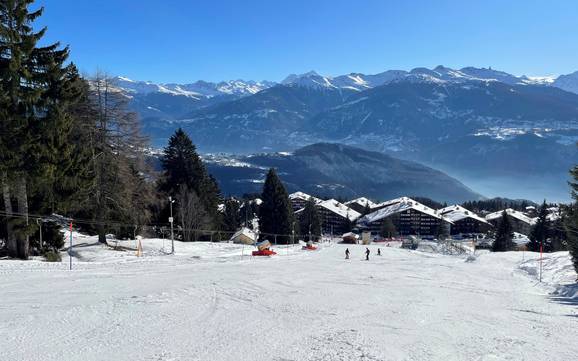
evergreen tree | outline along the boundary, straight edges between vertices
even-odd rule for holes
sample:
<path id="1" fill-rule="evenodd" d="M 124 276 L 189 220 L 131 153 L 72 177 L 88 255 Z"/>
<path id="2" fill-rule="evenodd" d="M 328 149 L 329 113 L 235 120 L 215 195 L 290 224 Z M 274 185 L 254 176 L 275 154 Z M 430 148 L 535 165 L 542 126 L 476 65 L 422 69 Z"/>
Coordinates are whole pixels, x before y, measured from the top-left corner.
<path id="1" fill-rule="evenodd" d="M 5 213 L 9 216 L 6 222 L 7 249 L 10 256 L 27 259 L 30 251 L 30 237 L 35 227 L 27 220 L 30 206 L 34 201 L 34 196 L 44 192 L 41 196 L 52 200 L 52 209 L 54 209 L 55 197 L 49 190 L 49 183 L 56 183 L 56 179 L 67 167 L 62 161 L 67 159 L 65 145 L 71 125 L 71 120 L 67 113 L 69 104 L 79 97 L 71 83 L 78 83 L 78 77 L 73 66 L 63 66 L 69 54 L 67 48 L 59 49 L 59 43 L 41 47 L 37 45 L 47 29 L 34 32 L 32 24 L 42 13 L 43 9 L 30 12 L 28 8 L 32 0 L 0 1 L 0 119 L 0 178 Z M 17 220 L 10 216 L 16 212 L 22 217 Z"/>
<path id="2" fill-rule="evenodd" d="M 547 206 L 545 199 L 543 203 L 540 207 L 536 223 L 533 227 L 529 237 L 530 241 L 527 245 L 528 251 L 539 252 L 542 245 L 543 252 L 551 252 L 552 250 L 550 240 L 551 230 L 550 223 L 547 218 L 548 215 Z"/>
<path id="3" fill-rule="evenodd" d="M 233 198 L 228 198 L 230 199 L 225 200 L 224 206 L 223 223 L 223 230 L 231 232 L 237 231 L 240 226 L 241 222 L 239 202 Z"/>
<path id="4" fill-rule="evenodd" d="M 291 205 L 286 191 L 275 170 L 272 167 L 267 174 L 263 189 L 261 198 L 263 202 L 259 207 L 260 231 L 263 234 L 261 238 L 268 238 L 272 241 L 271 236 L 277 234 L 277 242 L 282 243 L 287 243 L 291 241 L 291 236 L 294 224 L 294 217 Z"/>
<path id="5" fill-rule="evenodd" d="M 180 186 L 184 185 L 198 193 L 202 190 L 204 186 L 203 182 L 206 182 L 206 172 L 203 164 L 192 141 L 180 127 L 170 138 L 168 144 L 165 148 L 163 157 L 161 159 L 163 170 L 163 177 L 159 185 L 160 190 L 168 194 L 175 194 L 180 191 Z"/>
<path id="6" fill-rule="evenodd" d="M 578 274 L 578 164 L 570 172 L 573 179 L 570 183 L 571 189 L 571 195 L 574 200 L 574 203 L 568 207 L 564 222 L 567 235 L 567 244 L 568 250 L 572 258 L 574 269 Z"/>
<path id="7" fill-rule="evenodd" d="M 159 183 L 159 190 L 168 195 L 184 195 L 188 192 L 194 192 L 196 196 L 192 197 L 187 196 L 183 198 L 189 205 L 194 199 L 194 203 L 199 203 L 203 209 L 203 221 L 190 223 L 197 225 L 202 225 L 205 230 L 218 229 L 222 223 L 221 215 L 218 211 L 218 206 L 221 200 L 219 188 L 215 178 L 209 175 L 203 163 L 196 150 L 195 146 L 189 137 L 180 127 L 171 137 L 167 146 L 164 150 L 164 155 L 162 159 L 163 175 Z M 191 211 L 186 214 L 193 214 Z M 177 209 L 186 209 L 180 207 Z"/>
<path id="8" fill-rule="evenodd" d="M 396 228 L 391 218 L 392 217 L 386 217 L 383 221 L 381 226 L 380 233 L 381 237 L 391 238 L 396 236 L 397 232 Z"/>
<path id="9" fill-rule="evenodd" d="M 497 252 L 503 252 L 512 250 L 516 247 L 513 241 L 513 229 L 510 221 L 506 212 L 504 211 L 500 220 L 496 231 L 495 238 L 494 242 L 492 246 L 492 251 Z"/>
<path id="10" fill-rule="evenodd" d="M 313 198 L 309 198 L 306 203 L 304 208 L 300 215 L 300 219 L 299 226 L 300 230 L 303 234 L 308 236 L 311 235 L 310 241 L 318 241 L 321 236 L 321 219 L 315 202 Z"/>

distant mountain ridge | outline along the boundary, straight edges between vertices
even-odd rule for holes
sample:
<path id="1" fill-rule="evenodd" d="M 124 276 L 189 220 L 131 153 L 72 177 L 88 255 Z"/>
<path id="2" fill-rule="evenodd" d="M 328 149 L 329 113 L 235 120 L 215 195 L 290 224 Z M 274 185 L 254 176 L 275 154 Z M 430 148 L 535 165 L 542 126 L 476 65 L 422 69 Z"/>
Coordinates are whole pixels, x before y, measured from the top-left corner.
<path id="1" fill-rule="evenodd" d="M 224 195 L 240 195 L 244 193 L 260 192 L 268 168 L 275 167 L 289 191 L 300 191 L 326 197 L 336 197 L 353 198 L 362 195 L 377 200 L 384 200 L 406 195 L 427 197 L 441 201 L 454 202 L 462 202 L 466 200 L 480 199 L 483 197 L 455 179 L 442 172 L 415 162 L 399 159 L 380 153 L 337 144 L 319 143 L 304 147 L 290 153 L 262 153 L 243 156 L 219 155 L 207 155 L 203 157 L 211 174 L 217 178 Z"/>
<path id="2" fill-rule="evenodd" d="M 395 157 L 418 161 L 479 186 L 489 196 L 512 196 L 537 200 L 544 197 L 556 200 L 567 199 L 567 170 L 574 165 L 578 138 L 578 94 L 572 92 L 578 77 L 578 73 L 556 78 L 516 76 L 492 69 L 467 67 L 458 70 L 440 66 L 433 69 L 419 68 L 408 71 L 392 70 L 372 75 L 356 73 L 334 77 L 323 76 L 315 72 L 288 76 L 282 83 L 237 84 L 235 89 L 197 83 L 193 86 L 165 85 L 157 92 L 151 84 L 133 84 L 130 91 L 123 88 L 130 100 L 131 107 L 141 115 L 143 128 L 157 146 L 162 146 L 178 126 L 189 132 L 201 152 L 225 152 L 241 154 L 260 152 L 291 151 L 307 145 L 322 142 L 338 143 L 391 154 Z M 502 194 L 507 183 L 513 191 L 528 189 L 528 193 Z M 515 187 L 522 180 L 527 181 L 527 187 Z M 202 84 L 207 90 L 202 95 L 199 89 Z M 483 188 L 485 183 L 496 186 Z M 490 178 L 498 181 L 486 182 Z"/>

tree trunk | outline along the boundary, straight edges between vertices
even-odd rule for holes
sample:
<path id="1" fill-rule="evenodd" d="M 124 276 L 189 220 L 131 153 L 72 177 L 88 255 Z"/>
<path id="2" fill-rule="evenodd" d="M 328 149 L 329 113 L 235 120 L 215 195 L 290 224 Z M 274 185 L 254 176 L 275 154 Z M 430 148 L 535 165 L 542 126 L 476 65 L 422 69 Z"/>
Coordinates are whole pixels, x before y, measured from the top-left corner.
<path id="1" fill-rule="evenodd" d="M 4 205 L 6 216 L 6 231 L 7 237 L 6 241 L 8 253 L 9 256 L 15 258 L 17 257 L 17 243 L 14 237 L 12 224 L 13 220 L 12 216 L 13 212 L 10 193 L 10 188 L 8 182 L 8 177 L 4 171 L 1 175 L 0 181 L 2 182 L 2 190 Z"/>
<path id="2" fill-rule="evenodd" d="M 23 234 L 19 235 L 18 239 L 18 257 L 25 260 L 29 258 L 30 245 L 29 238 L 28 229 L 29 223 L 28 210 L 27 187 L 26 180 L 24 177 L 20 177 L 16 182 L 16 192 L 18 208 L 19 215 L 24 215 L 25 219 L 25 229 Z"/>

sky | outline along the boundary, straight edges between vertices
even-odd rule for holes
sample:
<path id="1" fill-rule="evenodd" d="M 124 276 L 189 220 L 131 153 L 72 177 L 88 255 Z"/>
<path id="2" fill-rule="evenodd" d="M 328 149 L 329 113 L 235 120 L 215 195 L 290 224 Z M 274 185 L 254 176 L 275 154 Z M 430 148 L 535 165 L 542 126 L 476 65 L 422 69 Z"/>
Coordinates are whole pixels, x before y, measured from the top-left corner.
<path id="1" fill-rule="evenodd" d="M 185 83 L 199 80 L 216 81 L 234 79 L 268 80 L 279 81 L 291 73 L 302 73 L 312 70 L 332 76 L 355 72 L 374 74 L 390 69 L 408 70 L 422 66 L 431 68 L 440 65 L 458 68 L 466 66 L 490 67 L 519 75 L 553 75 L 566 74 L 578 70 L 578 0 L 405 0 L 163 0 L 37 0 L 31 7 L 45 6 L 44 15 L 35 23 L 37 27 L 48 26 L 45 43 L 57 41 L 70 46 L 72 59 L 85 74 L 100 70 L 138 80 Z"/>

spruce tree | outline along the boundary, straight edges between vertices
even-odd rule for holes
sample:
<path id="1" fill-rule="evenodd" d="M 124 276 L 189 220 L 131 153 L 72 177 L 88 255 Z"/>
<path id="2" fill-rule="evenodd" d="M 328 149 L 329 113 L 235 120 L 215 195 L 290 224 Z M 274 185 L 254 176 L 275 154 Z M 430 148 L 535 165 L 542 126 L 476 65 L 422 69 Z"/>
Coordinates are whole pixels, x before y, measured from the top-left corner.
<path id="1" fill-rule="evenodd" d="M 231 232 L 237 231 L 241 223 L 239 202 L 233 198 L 225 200 L 224 206 L 223 223 L 223 230 Z"/>
<path id="2" fill-rule="evenodd" d="M 167 145 L 164 150 L 164 154 L 161 160 L 163 169 L 163 174 L 161 179 L 158 184 L 159 190 L 169 196 L 184 195 L 188 192 L 195 192 L 195 203 L 199 203 L 203 208 L 203 221 L 189 223 L 200 225 L 206 230 L 213 229 L 211 230 L 219 229 L 222 223 L 221 215 L 218 211 L 218 206 L 221 200 L 221 194 L 216 179 L 209 174 L 196 150 L 195 146 L 190 138 L 180 127 L 171 137 Z M 188 195 L 182 199 L 190 204 L 190 198 Z M 186 209 L 179 206 L 177 209 Z M 186 211 L 189 215 L 194 213 Z"/>
<path id="3" fill-rule="evenodd" d="M 180 186 L 184 185 L 198 193 L 202 190 L 204 186 L 203 182 L 206 182 L 205 176 L 206 172 L 203 164 L 190 137 L 179 127 L 170 138 L 168 144 L 165 148 L 161 162 L 163 169 L 163 177 L 159 185 L 160 190 L 170 195 L 175 194 L 180 190 Z"/>
<path id="4" fill-rule="evenodd" d="M 569 184 L 571 188 L 571 195 L 574 200 L 571 206 L 568 207 L 564 221 L 567 237 L 567 245 L 569 253 L 570 253 L 575 271 L 578 273 L 578 164 L 570 172 L 573 179 Z"/>
<path id="5" fill-rule="evenodd" d="M 27 259 L 30 249 L 29 237 L 34 231 L 34 227 L 28 220 L 29 210 L 35 199 L 49 193 L 48 183 L 55 183 L 55 178 L 66 166 L 60 162 L 68 156 L 62 146 L 70 128 L 70 120 L 67 116 L 67 106 L 78 96 L 69 86 L 72 69 L 64 64 L 68 56 L 68 48 L 60 49 L 58 43 L 45 46 L 37 46 L 46 29 L 34 32 L 32 24 L 42 13 L 43 8 L 32 12 L 27 9 L 33 0 L 0 1 L 0 116 L 2 120 L 0 127 L 0 174 L 5 212 L 9 215 L 16 212 L 23 217 L 17 221 L 11 217 L 7 222 L 7 248 L 10 256 Z M 39 206 L 35 211 L 42 211 Z"/>
<path id="6" fill-rule="evenodd" d="M 492 251 L 497 252 L 504 252 L 512 250 L 516 247 L 513 241 L 513 229 L 507 213 L 504 211 L 500 220 L 496 231 L 495 238 L 494 242 L 492 246 Z"/>
<path id="7" fill-rule="evenodd" d="M 391 218 L 392 217 L 386 217 L 382 223 L 380 231 L 380 235 L 383 237 L 391 238 L 395 236 L 396 236 L 397 231 L 395 226 Z"/>
<path id="8" fill-rule="evenodd" d="M 321 236 L 321 219 L 314 199 L 310 197 L 307 201 L 304 208 L 299 217 L 300 220 L 299 227 L 302 234 L 307 236 L 312 235 L 310 241 L 318 241 Z"/>
<path id="9" fill-rule="evenodd" d="M 263 239 L 268 239 L 273 242 L 272 235 L 278 235 L 276 239 L 278 243 L 286 243 L 291 242 L 291 236 L 295 223 L 292 209 L 287 192 L 284 187 L 275 170 L 272 167 L 267 174 L 263 189 L 261 198 L 263 202 L 260 206 L 259 210 L 260 230 Z"/>
<path id="10" fill-rule="evenodd" d="M 547 218 L 548 213 L 547 209 L 547 205 L 544 199 L 543 203 L 540 207 L 536 223 L 533 227 L 529 237 L 530 241 L 527 245 L 528 251 L 539 252 L 541 247 L 543 247 L 543 252 L 551 252 L 552 248 L 550 242 L 550 237 L 551 233 L 550 228 L 550 223 Z"/>

